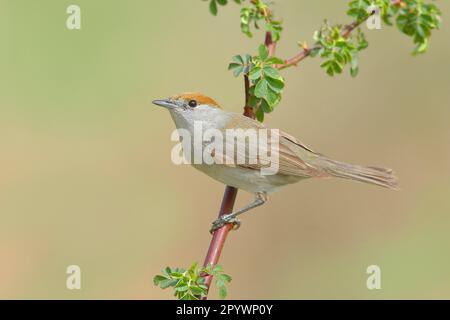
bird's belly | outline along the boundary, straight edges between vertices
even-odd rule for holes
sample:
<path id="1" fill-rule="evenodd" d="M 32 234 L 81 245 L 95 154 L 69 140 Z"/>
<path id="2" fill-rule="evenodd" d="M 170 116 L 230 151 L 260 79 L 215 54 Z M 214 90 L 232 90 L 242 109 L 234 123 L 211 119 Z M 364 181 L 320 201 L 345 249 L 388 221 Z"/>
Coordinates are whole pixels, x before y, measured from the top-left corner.
<path id="1" fill-rule="evenodd" d="M 197 169 L 201 171 L 214 179 L 227 185 L 235 187 L 252 193 L 261 192 L 270 193 L 287 184 L 298 182 L 302 178 L 300 177 L 289 176 L 276 174 L 277 175 L 261 175 L 260 171 L 256 170 L 236 167 L 232 167 L 224 165 L 216 164 L 208 165 L 202 164 L 200 165 L 192 165 Z"/>

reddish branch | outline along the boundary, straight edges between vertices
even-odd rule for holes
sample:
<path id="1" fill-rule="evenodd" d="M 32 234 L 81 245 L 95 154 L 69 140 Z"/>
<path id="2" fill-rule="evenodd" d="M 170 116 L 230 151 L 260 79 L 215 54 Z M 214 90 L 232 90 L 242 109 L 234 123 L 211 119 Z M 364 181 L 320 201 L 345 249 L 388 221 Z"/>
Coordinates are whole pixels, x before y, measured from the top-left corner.
<path id="1" fill-rule="evenodd" d="M 204 267 L 210 264 L 213 266 L 217 264 L 219 260 L 224 244 L 228 234 L 234 226 L 231 224 L 225 224 L 224 226 L 214 232 L 207 254 L 204 263 Z M 219 214 L 219 218 L 223 215 L 231 213 L 233 209 L 237 193 L 237 189 L 233 187 L 227 186 L 225 190 Z M 210 275 L 205 276 L 205 285 L 209 288 L 213 277 Z"/>
<path id="2" fill-rule="evenodd" d="M 250 83 L 249 79 L 247 75 L 244 75 L 245 94 L 245 98 L 244 115 L 246 116 L 254 119 L 255 117 L 255 115 L 253 109 L 250 104 Z"/>
<path id="3" fill-rule="evenodd" d="M 373 11 L 369 14 L 367 18 L 361 21 L 355 21 L 345 27 L 343 33 L 342 32 L 342 37 L 347 38 L 351 35 L 351 33 L 363 23 L 370 17 L 376 13 L 375 9 L 374 11 Z"/>
<path id="4" fill-rule="evenodd" d="M 293 66 L 295 66 L 304 59 L 310 55 L 311 49 L 305 47 L 302 51 L 297 54 L 293 57 L 289 59 L 285 60 L 285 63 L 281 65 L 280 65 L 275 66 L 279 69 L 282 69 L 287 68 Z"/>
<path id="5" fill-rule="evenodd" d="M 276 46 L 276 42 L 273 42 L 272 37 L 272 36 L 271 32 L 266 32 L 265 40 L 265 44 L 268 49 L 269 55 L 269 56 L 273 56 L 275 54 Z"/>

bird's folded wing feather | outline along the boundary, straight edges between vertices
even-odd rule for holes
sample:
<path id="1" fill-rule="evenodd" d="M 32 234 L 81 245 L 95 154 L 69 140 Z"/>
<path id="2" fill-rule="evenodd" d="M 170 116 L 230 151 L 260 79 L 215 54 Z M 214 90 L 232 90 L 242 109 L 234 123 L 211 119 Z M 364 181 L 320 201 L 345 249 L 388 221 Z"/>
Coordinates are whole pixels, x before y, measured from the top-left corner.
<path id="1" fill-rule="evenodd" d="M 222 157 L 230 161 L 226 165 L 260 171 L 261 169 L 269 167 L 272 164 L 278 164 L 278 174 L 305 177 L 316 176 L 319 174 L 318 170 L 311 165 L 312 160 L 318 155 L 311 150 L 295 138 L 279 130 L 271 130 L 260 123 L 252 119 L 240 115 L 236 120 L 232 120 L 224 130 L 223 136 L 226 137 L 226 129 L 235 128 L 246 130 L 251 129 L 255 129 L 258 136 L 258 142 L 260 142 L 260 133 L 259 129 L 267 129 L 267 143 L 258 143 L 258 148 L 256 152 L 249 152 L 248 147 L 248 140 L 244 139 L 235 139 L 231 141 L 225 139 L 223 152 L 215 154 Z M 229 159 L 230 154 L 226 155 L 228 150 L 234 150 L 231 154 L 235 159 Z M 245 159 L 244 163 L 238 159 Z M 272 145 L 271 140 L 276 141 Z M 267 157 L 260 155 L 270 155 Z"/>

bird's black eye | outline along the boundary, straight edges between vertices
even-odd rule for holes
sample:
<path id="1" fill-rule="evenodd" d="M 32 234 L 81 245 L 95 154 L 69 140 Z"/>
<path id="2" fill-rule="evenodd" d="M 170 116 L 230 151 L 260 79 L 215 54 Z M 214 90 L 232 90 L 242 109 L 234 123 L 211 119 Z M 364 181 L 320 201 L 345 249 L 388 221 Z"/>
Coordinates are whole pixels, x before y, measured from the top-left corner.
<path id="1" fill-rule="evenodd" d="M 197 101 L 195 100 L 190 100 L 188 103 L 190 107 L 195 108 L 197 105 Z"/>

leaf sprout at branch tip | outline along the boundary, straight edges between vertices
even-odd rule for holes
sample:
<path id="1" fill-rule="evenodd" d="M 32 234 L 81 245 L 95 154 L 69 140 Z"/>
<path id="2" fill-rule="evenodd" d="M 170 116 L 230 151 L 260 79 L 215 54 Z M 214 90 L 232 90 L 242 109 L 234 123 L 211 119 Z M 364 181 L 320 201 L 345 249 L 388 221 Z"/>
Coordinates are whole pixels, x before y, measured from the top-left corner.
<path id="1" fill-rule="evenodd" d="M 226 285 L 232 280 L 230 276 L 224 273 L 220 264 L 214 266 L 214 267 L 209 264 L 205 267 L 200 268 L 197 263 L 193 263 L 189 269 L 167 267 L 163 270 L 161 275 L 156 275 L 153 279 L 154 284 L 158 286 L 162 289 L 173 287 L 175 291 L 174 296 L 181 300 L 198 300 L 206 297 L 208 293 L 208 289 L 205 283 L 205 276 L 213 276 L 215 280 L 215 284 L 219 291 L 219 297 L 224 300 L 227 295 L 227 289 Z"/>

